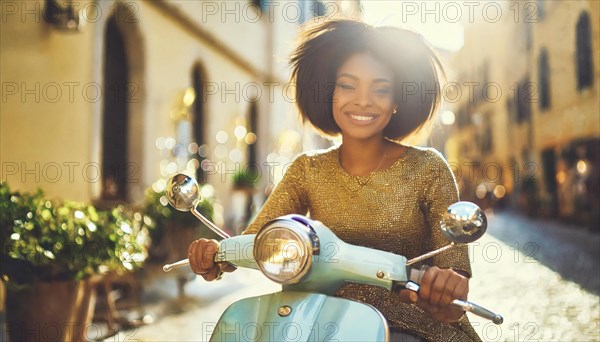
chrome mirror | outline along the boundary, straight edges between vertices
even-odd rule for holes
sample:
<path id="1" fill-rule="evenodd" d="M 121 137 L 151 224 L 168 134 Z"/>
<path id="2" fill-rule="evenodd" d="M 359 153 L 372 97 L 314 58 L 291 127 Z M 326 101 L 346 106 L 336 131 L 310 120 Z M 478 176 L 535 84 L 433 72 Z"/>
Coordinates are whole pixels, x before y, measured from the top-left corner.
<path id="1" fill-rule="evenodd" d="M 472 242 L 480 238 L 486 232 L 487 226 L 487 218 L 483 211 L 474 203 L 462 201 L 450 205 L 442 217 L 440 224 L 441 231 L 447 240 L 452 242 L 448 245 L 423 255 L 407 261 L 405 265 L 409 266 L 415 263 L 431 257 L 452 248 L 458 244 L 464 244 Z M 480 316 L 491 320 L 496 324 L 503 324 L 503 317 L 474 303 L 463 300 L 455 299 L 450 304 L 464 311 L 473 313 Z"/>
<path id="2" fill-rule="evenodd" d="M 168 201 L 171 206 L 180 211 L 189 211 L 210 229 L 223 238 L 229 238 L 230 236 L 201 214 L 196 208 L 197 205 L 201 198 L 198 184 L 193 178 L 183 174 L 177 174 L 169 179 L 165 192 Z M 163 265 L 163 270 L 167 272 L 176 267 L 184 266 L 189 264 L 189 259 L 184 259 L 172 264 Z"/>
<path id="3" fill-rule="evenodd" d="M 442 219 L 441 226 L 442 234 L 450 241 L 456 243 L 470 243 L 480 238 L 487 231 L 487 218 L 481 209 L 473 203 L 464 201 L 455 203 L 449 206 Z"/>
<path id="4" fill-rule="evenodd" d="M 408 266 L 426 259 L 452 248 L 458 243 L 470 243 L 480 238 L 485 232 L 487 228 L 487 219 L 484 213 L 476 204 L 470 202 L 462 201 L 450 205 L 444 214 L 440 223 L 441 229 L 443 234 L 451 243 L 448 245 L 418 257 L 408 260 L 406 264 Z"/>
<path id="5" fill-rule="evenodd" d="M 172 207 L 180 211 L 189 211 L 195 208 L 200 198 L 198 185 L 194 179 L 184 174 L 178 174 L 169 179 L 166 189 L 166 196 L 169 203 Z"/>

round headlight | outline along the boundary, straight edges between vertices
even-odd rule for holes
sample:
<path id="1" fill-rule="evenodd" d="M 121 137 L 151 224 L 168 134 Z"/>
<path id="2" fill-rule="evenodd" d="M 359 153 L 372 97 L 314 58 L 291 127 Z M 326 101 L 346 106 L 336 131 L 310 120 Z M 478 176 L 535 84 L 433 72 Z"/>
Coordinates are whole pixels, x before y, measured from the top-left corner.
<path id="1" fill-rule="evenodd" d="M 304 224 L 293 219 L 281 218 L 267 224 L 257 233 L 254 246 L 254 257 L 261 271 L 270 279 L 281 284 L 290 284 L 298 282 L 308 271 L 312 263 L 312 256 L 315 249 L 315 243 L 316 239 L 311 229 Z"/>

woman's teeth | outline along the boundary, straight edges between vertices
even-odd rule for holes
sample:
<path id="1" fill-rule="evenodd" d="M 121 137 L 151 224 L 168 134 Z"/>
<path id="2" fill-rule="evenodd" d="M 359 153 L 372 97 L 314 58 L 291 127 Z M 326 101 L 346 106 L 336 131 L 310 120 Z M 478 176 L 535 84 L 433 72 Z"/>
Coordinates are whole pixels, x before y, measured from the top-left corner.
<path id="1" fill-rule="evenodd" d="M 354 115 L 350 115 L 351 117 L 352 118 L 359 121 L 369 121 L 374 119 L 376 117 L 372 116 L 366 116 Z"/>

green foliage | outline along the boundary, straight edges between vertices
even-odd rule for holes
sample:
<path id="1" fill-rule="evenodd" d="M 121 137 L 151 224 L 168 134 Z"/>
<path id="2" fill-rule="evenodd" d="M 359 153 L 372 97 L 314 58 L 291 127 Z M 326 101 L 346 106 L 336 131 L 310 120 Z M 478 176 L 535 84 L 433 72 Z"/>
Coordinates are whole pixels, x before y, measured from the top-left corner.
<path id="1" fill-rule="evenodd" d="M 246 168 L 237 172 L 233 177 L 234 187 L 237 188 L 253 188 L 260 179 L 260 175 L 256 169 L 252 168 Z"/>
<path id="2" fill-rule="evenodd" d="M 146 248 L 149 243 L 149 234 L 153 224 L 150 218 L 138 212 L 134 212 L 121 205 L 108 210 L 98 210 L 92 205 L 69 201 L 52 201 L 45 199 L 43 193 L 39 190 L 34 194 L 11 192 L 6 183 L 0 183 L 0 233 L 2 244 L 0 273 L 3 280 L 14 286 L 25 285 L 37 280 L 53 280 L 82 279 L 93 274 L 109 271 L 119 272 L 132 270 L 142 265 L 146 257 Z"/>

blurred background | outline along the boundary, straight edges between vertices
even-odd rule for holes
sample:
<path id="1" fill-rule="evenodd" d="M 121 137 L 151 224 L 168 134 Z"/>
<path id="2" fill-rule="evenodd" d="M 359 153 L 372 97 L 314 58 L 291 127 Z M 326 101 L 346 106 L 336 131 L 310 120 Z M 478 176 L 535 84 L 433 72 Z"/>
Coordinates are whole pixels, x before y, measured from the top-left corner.
<path id="1" fill-rule="evenodd" d="M 470 250 L 475 276 L 471 282 L 472 299 L 503 313 L 508 321 L 500 328 L 472 319 L 484 340 L 600 340 L 600 280 L 597 271 L 600 260 L 600 91 L 599 1 L 591 0 L 555 1 L 432 1 L 306 0 L 290 1 L 118 0 L 1 0 L 1 91 L 0 133 L 2 261 L 1 304 L 4 339 L 9 333 L 24 339 L 78 339 L 199 340 L 207 339 L 197 322 L 214 322 L 227 304 L 240 297 L 277 289 L 258 275 L 240 270 L 221 282 L 208 284 L 185 271 L 162 275 L 160 265 L 185 257 L 188 243 L 197 237 L 215 237 L 192 218 L 169 209 L 164 193 L 167 178 L 181 172 L 195 177 L 202 186 L 201 211 L 231 234 L 241 233 L 299 152 L 333 145 L 310 128 L 301 124 L 294 103 L 286 60 L 301 24 L 318 18 L 357 17 L 371 24 L 409 27 L 422 33 L 434 45 L 446 67 L 447 82 L 442 85 L 443 104 L 430 135 L 409 143 L 438 148 L 451 163 L 463 199 L 478 203 L 490 217 L 490 235 Z M 62 309 L 75 328 L 42 323 L 34 303 L 51 296 L 69 309 L 48 304 L 50 314 Z"/>

